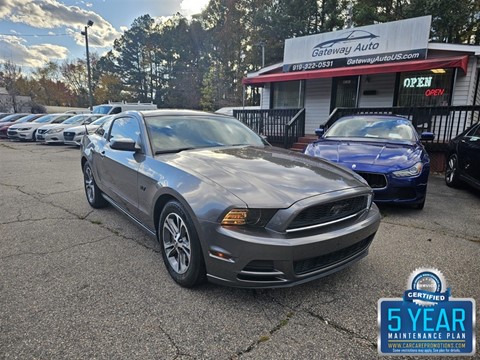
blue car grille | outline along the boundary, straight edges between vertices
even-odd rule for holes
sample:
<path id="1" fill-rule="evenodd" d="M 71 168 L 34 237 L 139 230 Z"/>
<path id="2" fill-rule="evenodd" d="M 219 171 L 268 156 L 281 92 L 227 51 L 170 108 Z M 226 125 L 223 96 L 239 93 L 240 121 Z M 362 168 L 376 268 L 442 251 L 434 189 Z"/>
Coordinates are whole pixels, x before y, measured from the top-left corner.
<path id="1" fill-rule="evenodd" d="M 372 173 L 362 172 L 358 172 L 356 173 L 366 180 L 370 187 L 374 189 L 377 188 L 383 188 L 387 186 L 387 182 L 386 178 L 384 174 Z"/>
<path id="2" fill-rule="evenodd" d="M 374 234 L 365 239 L 348 247 L 335 251 L 331 253 L 316 257 L 298 261 L 295 261 L 293 265 L 294 267 L 294 272 L 299 275 L 322 269 L 328 267 L 351 257 L 364 251 L 370 244 L 373 239 Z"/>
<path id="3" fill-rule="evenodd" d="M 367 208 L 368 196 L 364 195 L 352 198 L 344 199 L 319 205 L 308 208 L 299 213 L 296 217 L 290 224 L 287 230 L 293 231 L 291 230 L 306 228 L 331 222 L 343 219 L 355 214 Z"/>

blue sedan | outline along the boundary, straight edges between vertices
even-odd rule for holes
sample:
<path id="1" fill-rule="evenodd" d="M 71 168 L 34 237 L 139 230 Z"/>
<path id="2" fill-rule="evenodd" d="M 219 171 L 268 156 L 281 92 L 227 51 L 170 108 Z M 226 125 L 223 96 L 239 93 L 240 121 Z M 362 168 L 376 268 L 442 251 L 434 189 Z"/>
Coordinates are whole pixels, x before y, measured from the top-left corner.
<path id="1" fill-rule="evenodd" d="M 305 154 L 322 158 L 339 164 L 354 171 L 365 179 L 374 191 L 374 202 L 381 203 L 407 204 L 419 209 L 424 208 L 430 165 L 430 159 L 420 140 L 433 140 L 434 134 L 426 132 L 419 136 L 409 120 L 403 117 L 388 115 L 356 115 L 339 118 L 325 133 L 323 129 L 317 129 L 318 140 L 308 145 Z"/>

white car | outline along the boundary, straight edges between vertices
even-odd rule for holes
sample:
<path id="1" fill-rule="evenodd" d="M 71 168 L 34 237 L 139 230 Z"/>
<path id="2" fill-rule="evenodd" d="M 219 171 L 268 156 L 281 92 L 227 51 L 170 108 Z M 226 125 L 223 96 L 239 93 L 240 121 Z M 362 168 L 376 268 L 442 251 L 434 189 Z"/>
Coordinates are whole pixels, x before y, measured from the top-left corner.
<path id="1" fill-rule="evenodd" d="M 88 130 L 88 134 L 92 134 L 94 132 L 103 124 L 114 117 L 114 115 L 107 115 L 99 118 L 90 124 L 86 125 L 76 126 L 69 129 L 63 132 L 64 140 L 65 145 L 73 145 L 80 146 L 83 137 Z"/>
<path id="2" fill-rule="evenodd" d="M 51 144 L 55 143 L 64 144 L 64 139 L 63 132 L 67 129 L 81 125 L 85 124 L 89 124 L 103 115 L 87 114 L 78 114 L 71 117 L 59 124 L 58 123 L 45 125 L 39 128 L 37 131 L 36 137 L 37 141 L 43 142 L 47 144 Z"/>
<path id="3" fill-rule="evenodd" d="M 27 123 L 14 124 L 8 128 L 7 135 L 8 139 L 27 140 L 36 140 L 36 133 L 38 129 L 46 124 L 56 123 L 60 123 L 64 121 L 72 116 L 72 114 L 48 114 L 41 117 L 31 122 Z"/>

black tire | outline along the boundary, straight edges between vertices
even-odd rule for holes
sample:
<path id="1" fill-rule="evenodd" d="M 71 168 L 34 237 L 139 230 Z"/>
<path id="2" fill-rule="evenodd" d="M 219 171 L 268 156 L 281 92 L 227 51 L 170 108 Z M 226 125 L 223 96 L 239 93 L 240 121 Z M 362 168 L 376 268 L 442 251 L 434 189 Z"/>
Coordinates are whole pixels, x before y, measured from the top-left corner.
<path id="1" fill-rule="evenodd" d="M 198 237 L 194 224 L 187 212 L 178 201 L 170 201 L 165 206 L 161 213 L 158 228 L 158 235 L 162 251 L 162 256 L 166 267 L 171 277 L 180 285 L 187 288 L 193 287 L 204 282 L 206 278 L 205 264 L 200 243 Z"/>
<path id="2" fill-rule="evenodd" d="M 96 183 L 94 178 L 93 171 L 89 163 L 85 163 L 83 168 L 84 178 L 84 185 L 86 197 L 90 205 L 94 208 L 102 208 L 108 205 L 107 201 L 103 198 L 101 190 L 98 187 Z"/>
<path id="3" fill-rule="evenodd" d="M 31 140 L 32 142 L 36 142 L 36 132 L 38 131 L 35 130 L 32 135 L 32 139 Z"/>
<path id="4" fill-rule="evenodd" d="M 446 166 L 445 177 L 445 182 L 447 186 L 451 187 L 456 188 L 461 186 L 461 180 L 459 179 L 458 170 L 458 158 L 457 154 L 451 154 L 448 158 Z"/>

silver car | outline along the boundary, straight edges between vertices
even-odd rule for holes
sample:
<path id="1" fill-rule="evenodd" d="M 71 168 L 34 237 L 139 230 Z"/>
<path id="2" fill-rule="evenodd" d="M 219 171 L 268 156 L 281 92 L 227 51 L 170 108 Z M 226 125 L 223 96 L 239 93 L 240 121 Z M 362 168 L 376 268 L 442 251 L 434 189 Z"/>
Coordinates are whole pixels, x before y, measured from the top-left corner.
<path id="1" fill-rule="evenodd" d="M 61 123 L 73 115 L 70 114 L 58 113 L 60 114 L 48 114 L 41 117 L 29 123 L 25 124 L 24 123 L 12 125 L 7 131 L 7 135 L 9 139 L 25 140 L 31 140 L 36 141 L 37 130 L 41 127 L 47 124 L 52 124 Z"/>
<path id="2" fill-rule="evenodd" d="M 43 142 L 47 144 L 64 144 L 64 137 L 63 132 L 68 129 L 76 126 L 89 124 L 94 121 L 101 117 L 103 115 L 89 114 L 77 114 L 79 115 L 74 115 L 69 118 L 61 123 L 49 124 L 43 126 L 38 129 L 36 137 L 38 141 Z"/>
<path id="3" fill-rule="evenodd" d="M 71 145 L 80 146 L 83 136 L 88 132 L 89 134 L 93 133 L 102 125 L 108 120 L 113 118 L 115 115 L 106 115 L 104 116 L 100 115 L 96 115 L 101 117 L 91 123 L 87 125 L 76 126 L 68 129 L 63 132 L 64 144 Z"/>
<path id="4" fill-rule="evenodd" d="M 94 134 L 84 137 L 81 148 L 81 163 L 87 200 L 92 207 L 99 208 L 110 203 L 160 242 L 163 260 L 172 278 L 182 286 L 191 287 L 207 279 L 213 282 L 230 286 L 260 288 L 290 286 L 319 278 L 342 269 L 365 256 L 379 226 L 380 217 L 378 209 L 372 202 L 372 190 L 359 175 L 323 160 L 271 146 L 235 118 L 196 111 L 170 110 L 119 113 L 108 125 L 101 126 Z"/>

